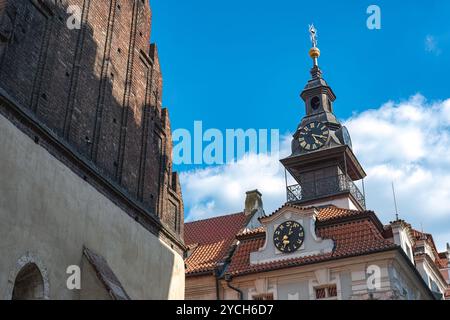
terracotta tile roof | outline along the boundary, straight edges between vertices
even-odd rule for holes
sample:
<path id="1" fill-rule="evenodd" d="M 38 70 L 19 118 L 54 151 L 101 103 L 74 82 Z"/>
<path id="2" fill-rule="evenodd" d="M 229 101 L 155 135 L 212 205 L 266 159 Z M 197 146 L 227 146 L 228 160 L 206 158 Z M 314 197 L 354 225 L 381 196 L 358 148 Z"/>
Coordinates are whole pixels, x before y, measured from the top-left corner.
<path id="1" fill-rule="evenodd" d="M 312 208 L 314 207 L 304 207 L 300 206 L 290 203 L 285 203 L 285 204 L 276 210 L 271 214 L 266 216 L 267 217 L 260 218 L 260 220 L 263 219 L 271 217 L 275 215 L 281 210 L 287 207 L 289 207 L 301 210 L 307 210 Z"/>
<path id="2" fill-rule="evenodd" d="M 240 241 L 225 272 L 234 276 L 298 266 L 331 260 L 367 254 L 398 248 L 392 241 L 392 225 L 383 226 L 374 212 L 343 209 L 332 206 L 324 208 L 317 208 L 318 212 L 317 219 L 319 223 L 317 231 L 319 237 L 334 240 L 335 247 L 332 253 L 266 263 L 254 265 L 250 265 L 250 253 L 258 251 L 265 243 L 266 232 L 264 227 L 251 230 L 243 230 L 249 220 L 244 213 L 239 213 L 185 224 L 185 242 L 190 252 L 186 260 L 186 276 L 193 276 L 214 271 L 220 263 L 228 257 L 231 250 L 238 241 Z M 409 227 L 415 239 L 426 238 L 439 258 L 435 261 L 437 266 L 444 265 L 443 256 L 438 253 L 431 235 L 422 233 Z M 290 206 L 297 209 L 305 210 L 310 209 L 290 204 L 286 204 L 271 215 L 278 213 L 280 209 Z M 450 288 L 445 297 L 450 298 Z"/>
<path id="3" fill-rule="evenodd" d="M 319 210 L 319 213 L 317 217 L 318 221 L 327 221 L 336 219 L 340 219 L 346 217 L 351 217 L 361 215 L 369 212 L 371 211 L 363 211 L 355 210 L 343 209 L 332 206 L 328 206 L 330 207 L 323 208 Z"/>
<path id="4" fill-rule="evenodd" d="M 226 257 L 232 246 L 238 233 L 244 228 L 248 220 L 244 213 L 238 213 L 236 214 L 198 221 L 185 224 L 185 243 L 191 251 L 185 261 L 186 265 L 186 274 L 191 275 L 208 272 L 212 272 L 218 264 Z"/>
<path id="5" fill-rule="evenodd" d="M 432 235 L 430 234 L 421 232 L 411 228 L 412 233 L 413 237 L 417 240 L 426 240 L 431 247 L 436 257 L 439 257 L 439 253 L 438 251 Z"/>
<path id="6" fill-rule="evenodd" d="M 374 213 L 371 211 L 367 211 L 353 210 L 338 208 L 334 206 L 327 206 L 329 207 L 317 208 L 318 214 L 317 219 L 322 222 L 327 221 L 349 217 L 356 216 L 369 213 Z M 295 209 L 304 210 L 308 210 L 315 207 L 302 207 L 291 203 L 287 203 L 278 209 L 273 213 L 266 217 L 270 217 L 276 214 L 281 210 L 287 207 L 290 207 Z"/>
<path id="7" fill-rule="evenodd" d="M 437 259 L 435 262 L 440 269 L 447 268 L 448 266 L 448 261 L 447 259 L 443 259 L 439 258 L 441 259 Z"/>
<path id="8" fill-rule="evenodd" d="M 252 230 L 248 229 L 243 230 L 236 235 L 236 236 L 238 239 L 250 237 L 261 234 L 264 234 L 265 232 L 265 227 L 258 227 L 260 228 L 250 229 Z"/>
<path id="9" fill-rule="evenodd" d="M 242 241 L 238 247 L 226 272 L 234 276 L 257 272 L 268 271 L 277 269 L 314 263 L 332 259 L 336 259 L 358 255 L 372 253 L 384 250 L 397 248 L 397 246 L 384 238 L 376 226 L 368 219 L 341 224 L 331 225 L 324 227 L 318 229 L 318 235 L 323 238 L 333 239 L 335 243 L 335 248 L 333 252 L 325 254 L 272 262 L 254 265 L 250 265 L 250 253 L 257 251 L 265 244 L 265 236 Z"/>
<path id="10" fill-rule="evenodd" d="M 322 222 L 326 222 L 340 219 L 350 217 L 356 217 L 371 211 L 363 211 L 344 209 L 338 208 L 333 206 L 329 206 L 329 207 L 318 209 L 317 221 Z M 265 232 L 265 228 L 262 227 L 251 230 L 244 230 L 236 236 L 239 237 L 237 238 L 250 236 L 259 234 Z M 295 208 L 304 210 L 309 208 L 305 208 L 289 204 L 287 204 L 282 207 L 275 212 L 277 212 L 283 208 L 289 206 Z"/>
<path id="11" fill-rule="evenodd" d="M 265 228 L 259 228 L 252 230 L 243 230 L 248 220 L 243 213 L 238 213 L 232 215 L 222 216 L 210 219 L 185 224 L 185 243 L 190 251 L 186 260 L 186 275 L 194 275 L 213 271 L 219 263 L 223 261 L 231 249 L 237 239 L 242 242 L 234 256 L 232 265 L 241 260 L 236 254 L 241 254 L 247 251 L 249 259 L 249 250 L 256 251 L 264 244 L 265 234 Z M 368 212 L 354 210 L 342 209 L 331 206 L 326 208 L 316 209 L 319 211 L 317 218 L 319 222 L 326 222 L 337 221 L 342 218 L 355 217 L 361 216 Z M 309 261 L 321 260 L 338 257 L 349 250 L 345 246 L 341 245 L 341 250 L 336 251 L 332 254 L 313 257 L 302 258 L 301 261 L 284 261 L 282 265 L 289 264 L 306 263 Z M 271 215 L 273 215 L 283 208 L 287 206 L 302 210 L 311 209 L 290 204 L 286 204 Z M 361 246 L 365 243 L 359 239 L 357 244 Z M 320 230 L 329 230 L 333 225 L 326 228 L 324 227 Z M 378 246 L 374 245 L 374 250 L 377 250 Z M 375 231 L 376 229 L 375 225 L 371 224 Z M 345 239 L 340 243 L 345 244 Z M 385 241 L 390 245 L 392 243 Z"/>
<path id="12" fill-rule="evenodd" d="M 385 225 L 383 226 L 384 232 L 386 238 L 392 238 L 394 237 L 392 227 L 392 225 L 388 224 L 390 225 Z"/>
<path id="13" fill-rule="evenodd" d="M 431 234 L 424 233 L 416 230 L 412 228 L 412 234 L 416 241 L 422 240 L 426 240 L 426 241 L 430 246 L 432 250 L 435 257 L 434 261 L 438 268 L 446 268 L 448 265 L 448 261 L 446 257 L 443 258 L 439 252 L 438 251 L 433 238 Z M 432 258 L 434 257 L 429 257 Z"/>
<path id="14" fill-rule="evenodd" d="M 412 234 L 415 239 L 418 240 L 424 239 L 428 239 L 428 238 L 430 235 L 419 231 L 414 229 L 412 229 Z"/>

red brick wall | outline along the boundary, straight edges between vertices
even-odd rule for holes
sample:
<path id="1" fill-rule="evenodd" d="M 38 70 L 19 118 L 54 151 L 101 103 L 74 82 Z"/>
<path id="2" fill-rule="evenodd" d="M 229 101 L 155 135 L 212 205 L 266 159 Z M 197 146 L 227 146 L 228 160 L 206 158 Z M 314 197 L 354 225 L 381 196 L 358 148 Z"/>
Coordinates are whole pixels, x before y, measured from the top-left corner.
<path id="1" fill-rule="evenodd" d="M 147 0 L 0 0 L 0 87 L 21 105 L 29 109 L 43 124 L 76 149 L 78 153 L 101 170 L 106 177 L 126 190 L 130 197 L 139 201 L 153 214 L 157 215 L 172 230 L 182 233 L 183 205 L 177 176 L 172 173 L 171 136 L 167 110 L 162 110 L 162 78 L 156 46 L 150 44 L 151 11 Z M 66 24 L 68 18 L 67 9 L 71 5 L 78 5 L 82 13 L 82 29 L 70 30 Z"/>

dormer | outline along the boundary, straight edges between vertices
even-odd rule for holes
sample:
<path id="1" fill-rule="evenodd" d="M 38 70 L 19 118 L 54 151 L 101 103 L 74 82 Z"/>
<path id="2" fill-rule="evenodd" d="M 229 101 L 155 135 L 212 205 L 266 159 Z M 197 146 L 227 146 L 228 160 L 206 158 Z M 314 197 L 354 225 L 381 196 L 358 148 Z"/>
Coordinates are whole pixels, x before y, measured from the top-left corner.
<path id="1" fill-rule="evenodd" d="M 422 238 L 418 240 L 417 240 L 415 244 L 415 255 L 425 254 L 429 256 L 433 262 L 434 261 L 435 261 L 437 257 L 435 255 L 433 249 L 426 238 Z"/>
<path id="2" fill-rule="evenodd" d="M 400 246 L 406 254 L 414 265 L 414 252 L 413 254 L 414 242 L 411 227 L 410 225 L 401 220 L 396 221 L 391 223 L 392 230 L 394 243 Z"/>
<path id="3" fill-rule="evenodd" d="M 450 268 L 450 244 L 448 243 L 447 242 L 447 247 L 446 256 L 449 263 L 448 262 Z"/>

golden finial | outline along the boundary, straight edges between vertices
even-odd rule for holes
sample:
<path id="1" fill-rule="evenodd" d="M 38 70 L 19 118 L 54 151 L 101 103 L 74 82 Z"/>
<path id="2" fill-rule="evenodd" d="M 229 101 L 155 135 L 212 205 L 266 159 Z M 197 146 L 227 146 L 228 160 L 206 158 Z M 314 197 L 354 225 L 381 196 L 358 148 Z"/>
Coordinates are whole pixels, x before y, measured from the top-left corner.
<path id="1" fill-rule="evenodd" d="M 313 24 L 309 26 L 309 32 L 311 36 L 312 47 L 309 52 L 310 57 L 314 60 L 314 66 L 318 66 L 318 59 L 320 56 L 320 51 L 318 47 L 317 46 L 317 31 Z"/>

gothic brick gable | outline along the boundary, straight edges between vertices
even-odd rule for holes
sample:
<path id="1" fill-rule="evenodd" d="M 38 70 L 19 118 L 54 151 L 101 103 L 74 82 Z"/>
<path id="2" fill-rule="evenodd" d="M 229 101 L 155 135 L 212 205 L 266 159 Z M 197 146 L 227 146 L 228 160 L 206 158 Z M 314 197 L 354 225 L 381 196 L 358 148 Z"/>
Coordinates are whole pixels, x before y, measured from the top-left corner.
<path id="1" fill-rule="evenodd" d="M 182 240 L 183 204 L 177 175 L 172 172 L 172 145 L 170 124 L 167 110 L 162 108 L 162 78 L 156 46 L 150 44 L 151 10 L 147 0 L 0 0 L 0 88 L 19 106 L 35 117 L 40 124 L 57 137 L 62 143 L 67 144 L 90 166 L 99 171 L 104 178 L 125 192 L 129 198 L 140 203 L 148 213 L 154 216 Z M 69 29 L 67 22 L 71 15 L 69 8 L 78 8 L 81 15 L 81 28 Z"/>

